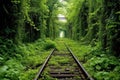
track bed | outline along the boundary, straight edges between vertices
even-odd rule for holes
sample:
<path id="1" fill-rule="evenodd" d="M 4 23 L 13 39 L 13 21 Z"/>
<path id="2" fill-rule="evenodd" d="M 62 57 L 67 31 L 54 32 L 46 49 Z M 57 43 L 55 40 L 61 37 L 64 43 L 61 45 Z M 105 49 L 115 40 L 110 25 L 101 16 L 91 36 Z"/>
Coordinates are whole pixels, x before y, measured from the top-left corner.
<path id="1" fill-rule="evenodd" d="M 93 80 L 85 70 L 77 59 L 73 54 L 71 50 L 67 47 L 65 48 L 67 49 L 62 51 L 61 49 L 60 51 L 56 49 L 53 50 L 46 60 L 39 72 L 34 80 Z"/>

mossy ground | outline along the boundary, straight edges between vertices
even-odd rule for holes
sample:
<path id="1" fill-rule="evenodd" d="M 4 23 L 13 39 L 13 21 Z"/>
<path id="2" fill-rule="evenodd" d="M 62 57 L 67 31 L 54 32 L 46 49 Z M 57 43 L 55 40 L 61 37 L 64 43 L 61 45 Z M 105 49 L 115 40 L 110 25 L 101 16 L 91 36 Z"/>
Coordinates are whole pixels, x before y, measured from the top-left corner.
<path id="1" fill-rule="evenodd" d="M 33 43 L 23 44 L 19 44 L 21 45 L 17 46 L 14 53 L 16 53 L 16 56 L 9 56 L 9 58 L 8 58 L 4 56 L 0 56 L 0 61 L 1 59 L 0 65 L 1 63 L 0 70 L 0 79 L 3 80 L 30 80 L 34 79 L 34 78 L 48 55 L 49 55 L 52 49 L 56 47 L 59 50 L 65 49 L 64 43 L 66 43 L 72 50 L 75 55 L 83 65 L 90 75 L 94 78 L 98 80 L 103 80 L 101 79 L 108 80 L 119 80 L 120 78 L 119 73 L 120 75 L 120 62 L 119 64 L 120 59 L 119 59 L 113 55 L 107 52 L 102 52 L 104 51 L 100 50 L 99 43 L 95 43 L 95 46 L 88 45 L 84 44 L 81 42 L 75 42 L 74 40 L 64 39 L 59 39 L 59 38 L 54 41 L 52 41 L 49 39 L 43 40 L 39 40 Z M 55 62 L 57 60 L 56 58 L 60 59 L 58 58 L 60 57 L 54 57 L 51 63 L 53 65 L 58 65 L 59 68 L 59 64 Z M 59 63 L 62 62 L 67 62 L 66 59 L 62 58 L 63 59 L 59 60 Z M 11 53 L 15 50 L 12 50 L 12 51 L 8 53 Z M 47 45 L 48 44 L 50 45 Z"/>
<path id="2" fill-rule="evenodd" d="M 90 44 L 86 44 L 82 42 L 78 42 L 73 40 L 67 39 L 56 39 L 56 41 L 61 41 L 67 44 L 72 50 L 75 55 L 83 65 L 84 67 L 93 78 L 97 80 L 103 80 L 101 79 L 108 80 L 119 80 L 120 78 L 119 73 L 120 75 L 120 62 L 119 64 L 120 59 L 119 59 L 113 55 L 111 53 L 102 51 L 98 42 L 95 43 L 94 46 Z M 58 46 L 59 48 L 60 48 L 60 46 Z M 62 47 L 61 45 L 61 49 Z"/>

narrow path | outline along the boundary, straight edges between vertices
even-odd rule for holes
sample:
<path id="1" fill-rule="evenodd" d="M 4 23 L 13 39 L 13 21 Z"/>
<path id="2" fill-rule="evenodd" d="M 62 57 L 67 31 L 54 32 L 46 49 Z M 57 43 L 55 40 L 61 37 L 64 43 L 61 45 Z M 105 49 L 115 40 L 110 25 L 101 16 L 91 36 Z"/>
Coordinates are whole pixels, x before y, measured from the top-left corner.
<path id="1" fill-rule="evenodd" d="M 43 65 L 43 67 L 42 67 L 34 80 L 93 80 L 85 70 L 74 55 L 73 55 L 72 51 L 66 46 L 65 48 L 65 45 L 61 44 L 63 47 L 64 48 L 57 50 L 59 49 L 54 49 L 50 55 L 48 57 Z"/>

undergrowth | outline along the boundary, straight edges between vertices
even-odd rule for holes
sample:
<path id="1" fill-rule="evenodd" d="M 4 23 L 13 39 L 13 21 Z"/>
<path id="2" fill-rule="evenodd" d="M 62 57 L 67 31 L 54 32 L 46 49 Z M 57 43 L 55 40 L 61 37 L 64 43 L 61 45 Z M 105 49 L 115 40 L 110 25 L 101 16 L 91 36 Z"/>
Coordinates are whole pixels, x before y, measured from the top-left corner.
<path id="1" fill-rule="evenodd" d="M 38 72 L 38 71 L 42 65 L 46 58 L 49 54 L 52 48 L 55 48 L 55 43 L 49 39 L 44 40 L 40 39 L 33 43 L 29 43 L 23 44 L 15 45 L 12 40 L 7 40 L 9 39 L 3 40 L 5 39 L 0 39 L 0 54 L 1 52 L 0 57 L 0 80 L 33 80 Z"/>
<path id="2" fill-rule="evenodd" d="M 2 39 L 0 38 L 0 59 L 0 80 L 33 80 L 38 71 L 42 65 L 46 58 L 49 54 L 51 50 L 52 49 L 56 47 L 59 50 L 65 49 L 64 44 L 65 43 L 70 47 L 75 55 L 79 60 L 88 72 L 94 79 L 99 80 L 120 80 L 120 75 L 119 77 L 120 71 L 120 59 L 111 54 L 108 50 L 107 52 L 102 51 L 98 42 L 95 43 L 95 46 L 88 45 L 86 44 L 82 44 L 82 42 L 76 42 L 72 40 L 66 39 L 56 39 L 55 42 L 54 42 L 49 39 L 44 40 L 40 39 L 33 43 L 22 44 L 16 45 L 11 41 L 13 40 Z M 52 61 L 51 63 L 52 64 L 57 64 Z M 60 61 L 64 61 L 66 59 L 64 59 Z"/>
<path id="3" fill-rule="evenodd" d="M 73 40 L 65 39 L 56 39 L 56 41 L 61 41 L 66 43 L 72 50 L 76 57 L 77 57 L 84 67 L 92 77 L 96 80 L 120 80 L 120 75 L 119 77 L 120 71 L 120 59 L 117 57 L 116 57 L 113 55 L 108 51 L 105 52 L 101 50 L 99 43 L 100 42 L 96 42 L 94 46 L 92 46 L 89 44 L 84 44 L 81 42 L 77 42 Z"/>

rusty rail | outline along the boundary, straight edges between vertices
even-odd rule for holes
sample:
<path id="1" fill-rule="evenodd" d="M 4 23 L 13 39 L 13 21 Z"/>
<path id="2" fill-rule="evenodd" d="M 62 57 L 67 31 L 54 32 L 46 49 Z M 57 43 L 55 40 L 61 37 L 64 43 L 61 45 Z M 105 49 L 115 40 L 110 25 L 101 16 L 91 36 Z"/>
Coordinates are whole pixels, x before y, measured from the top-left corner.
<path id="1" fill-rule="evenodd" d="M 84 80 L 94 80 L 87 72 L 79 61 L 75 56 L 70 48 L 65 44 L 65 45 L 67 49 L 69 53 L 70 51 L 70 54 L 80 69 L 82 73 L 85 77 L 86 79 Z M 47 58 L 39 71 L 34 80 L 37 80 L 41 77 L 42 73 L 46 67 L 46 66 L 48 63 L 51 57 L 56 49 L 57 48 L 53 49 L 49 56 Z"/>
<path id="2" fill-rule="evenodd" d="M 88 73 L 84 68 L 77 58 L 75 56 L 70 48 L 68 48 L 68 47 L 65 43 L 65 45 L 67 49 L 71 54 L 71 55 L 74 59 L 77 64 L 81 69 L 83 73 L 87 79 L 88 80 L 94 80 Z"/>
<path id="3" fill-rule="evenodd" d="M 53 49 L 49 56 L 47 58 L 42 66 L 39 71 L 34 80 L 38 80 L 38 79 L 41 75 L 45 68 L 48 62 L 51 57 L 51 56 L 54 52 L 56 49 L 57 48 Z"/>

